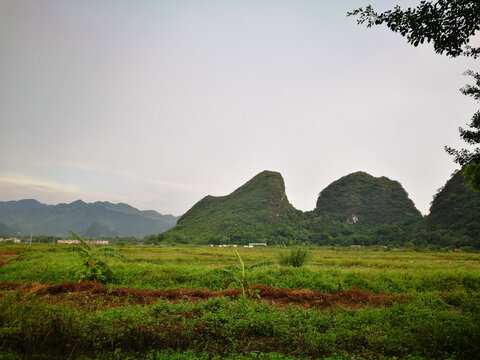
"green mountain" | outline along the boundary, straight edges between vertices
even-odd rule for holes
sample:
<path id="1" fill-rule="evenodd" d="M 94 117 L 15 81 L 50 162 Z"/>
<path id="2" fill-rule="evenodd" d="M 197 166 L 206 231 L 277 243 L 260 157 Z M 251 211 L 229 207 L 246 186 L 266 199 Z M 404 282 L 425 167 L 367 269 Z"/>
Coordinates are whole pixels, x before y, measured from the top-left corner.
<path id="1" fill-rule="evenodd" d="M 467 185 L 469 179 L 464 179 L 462 175 L 463 170 L 459 170 L 454 173 L 444 186 L 440 189 L 432 201 L 429 215 L 424 220 L 417 230 L 417 241 L 421 243 L 439 244 L 443 246 L 452 245 L 459 247 L 466 246 L 472 246 L 480 250 L 480 192 L 475 192 L 472 188 Z"/>
<path id="2" fill-rule="evenodd" d="M 389 224 L 421 219 L 421 214 L 415 207 L 414 203 L 409 199 L 408 195 L 399 182 L 391 180 L 386 177 L 382 177 L 376 178 L 364 172 L 355 172 L 339 179 L 327 186 L 319 195 L 314 212 L 319 215 L 327 214 L 339 217 L 348 223 Z"/>
<path id="3" fill-rule="evenodd" d="M 391 244 L 400 245 L 411 240 L 412 229 L 422 218 L 421 214 L 416 208 L 399 182 L 383 177 L 376 178 L 364 172 L 356 172 L 338 179 L 326 187 L 319 195 L 315 209 L 306 214 L 308 218 L 302 225 L 308 232 L 308 239 L 310 243 L 321 245 L 386 245 Z"/>
<path id="4" fill-rule="evenodd" d="M 197 203 L 178 220 L 177 225 L 166 233 L 159 235 L 159 241 L 169 241 L 189 243 L 235 243 L 240 244 L 259 241 L 265 241 L 283 232 L 296 225 L 302 216 L 302 212 L 295 209 L 289 202 L 285 192 L 285 185 L 282 177 L 279 173 L 270 171 L 263 171 L 229 195 L 217 197 L 207 196 Z"/>
<path id="5" fill-rule="evenodd" d="M 69 229 L 88 237 L 96 237 L 129 236 L 142 237 L 168 230 L 175 225 L 177 218 L 171 215 L 162 215 L 154 211 L 141 211 L 127 204 L 114 204 L 107 202 L 86 203 L 80 200 L 68 204 L 44 205 L 34 199 L 16 201 L 0 202 L 0 222 L 4 225 L 5 231 L 13 230 L 14 234 L 27 235 L 31 232 L 35 235 L 44 235 L 67 236 Z"/>

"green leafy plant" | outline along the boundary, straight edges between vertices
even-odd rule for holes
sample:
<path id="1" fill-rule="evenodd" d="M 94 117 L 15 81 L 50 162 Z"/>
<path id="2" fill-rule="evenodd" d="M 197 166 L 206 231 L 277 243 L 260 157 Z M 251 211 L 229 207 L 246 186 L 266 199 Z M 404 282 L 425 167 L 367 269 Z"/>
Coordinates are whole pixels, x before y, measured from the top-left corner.
<path id="1" fill-rule="evenodd" d="M 468 301 L 466 301 L 466 307 L 474 314 L 477 319 L 480 319 L 480 281 L 476 278 L 472 276 L 467 276 L 463 278 L 462 283 L 464 289 L 468 296 Z"/>
<path id="2" fill-rule="evenodd" d="M 126 256 L 120 253 L 116 252 L 113 248 L 107 247 L 96 248 L 91 246 L 80 236 L 72 231 L 69 231 L 75 239 L 79 241 L 79 245 L 72 248 L 72 251 L 76 252 L 81 256 L 83 263 L 82 269 L 77 274 L 77 278 L 81 281 L 90 281 L 103 283 L 110 282 L 113 278 L 113 273 L 109 266 L 105 262 L 100 259 L 100 257 L 109 257 L 126 258 Z"/>
<path id="3" fill-rule="evenodd" d="M 240 255 L 237 250 L 233 250 L 238 259 L 240 266 L 231 266 L 222 270 L 230 275 L 233 280 L 240 285 L 242 292 L 243 297 L 247 294 L 252 297 L 260 298 L 260 290 L 256 289 L 252 289 L 250 285 L 247 280 L 247 270 L 249 270 L 257 267 L 270 265 L 273 263 L 270 261 L 266 261 L 258 262 L 250 266 L 246 267 Z M 240 276 L 236 275 L 237 271 L 240 271 Z"/>
<path id="4" fill-rule="evenodd" d="M 278 252 L 277 257 L 280 264 L 286 266 L 300 267 L 303 266 L 308 258 L 309 253 L 309 249 L 307 244 L 291 242 L 289 246 L 284 246 L 286 245 L 281 246 Z"/>

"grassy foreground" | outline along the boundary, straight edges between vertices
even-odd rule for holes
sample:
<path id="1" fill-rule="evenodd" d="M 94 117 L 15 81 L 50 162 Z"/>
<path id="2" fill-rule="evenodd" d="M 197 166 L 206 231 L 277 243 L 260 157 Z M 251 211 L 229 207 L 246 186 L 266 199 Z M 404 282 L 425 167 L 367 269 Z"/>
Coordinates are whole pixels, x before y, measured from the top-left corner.
<path id="1" fill-rule="evenodd" d="M 217 297 L 201 301 L 160 299 L 150 303 L 140 303 L 128 298 L 122 298 L 113 290 L 119 287 L 139 289 L 197 289 L 220 290 L 236 285 L 221 268 L 237 263 L 232 249 L 201 247 L 180 248 L 140 247 L 116 248 L 128 258 L 107 260 L 116 277 L 108 286 L 112 296 L 86 294 L 79 303 L 80 293 L 73 299 L 70 293 L 51 295 L 22 290 L 21 283 L 57 284 L 66 281 L 74 281 L 81 264 L 78 256 L 66 247 L 46 245 L 0 246 L 0 283 L 4 284 L 0 301 L 0 358 L 23 358 L 174 359 L 248 358 L 276 359 L 311 358 L 350 359 L 402 358 L 411 359 L 474 359 L 480 356 L 480 254 L 389 251 L 378 249 L 313 248 L 307 265 L 301 268 L 283 267 L 275 265 L 251 269 L 247 275 L 250 284 L 262 284 L 281 289 L 306 289 L 331 293 L 357 288 L 366 293 L 398 295 L 399 300 L 384 305 L 362 304 L 350 306 L 333 305 L 328 307 L 306 306 L 292 302 L 288 305 L 247 298 Z M 276 248 L 239 249 L 239 253 L 247 264 L 268 260 L 276 261 Z M 6 282 L 18 285 L 7 287 Z"/>

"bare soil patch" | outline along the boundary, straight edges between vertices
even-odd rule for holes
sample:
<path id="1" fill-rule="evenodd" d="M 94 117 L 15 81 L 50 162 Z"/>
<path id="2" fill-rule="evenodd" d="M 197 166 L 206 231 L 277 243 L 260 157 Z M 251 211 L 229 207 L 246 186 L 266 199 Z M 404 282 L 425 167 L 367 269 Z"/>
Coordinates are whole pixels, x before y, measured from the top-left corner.
<path id="1" fill-rule="evenodd" d="M 10 259 L 14 257 L 18 256 L 18 254 L 10 251 L 6 249 L 0 249 L 0 259 L 5 260 Z"/>
<path id="2" fill-rule="evenodd" d="M 16 260 L 12 258 L 14 258 L 18 256 L 18 254 L 17 254 L 5 249 L 0 249 L 0 267 L 10 264 L 12 260 Z"/>
<path id="3" fill-rule="evenodd" d="M 165 290 L 147 290 L 124 288 L 109 288 L 99 283 L 85 282 L 63 282 L 57 285 L 49 285 L 37 283 L 24 283 L 2 282 L 0 286 L 3 294 L 13 291 L 19 291 L 25 294 L 40 296 L 52 303 L 71 303 L 84 308 L 107 308 L 129 304 L 147 305 L 162 299 L 174 302 L 183 301 L 200 301 L 215 297 L 222 297 L 238 298 L 242 292 L 238 289 L 229 289 L 218 291 L 181 289 Z M 381 293 L 368 293 L 355 288 L 334 293 L 327 293 L 316 291 L 292 289 L 279 289 L 262 285 L 253 287 L 260 290 L 261 299 L 273 305 L 281 306 L 294 305 L 312 308 L 327 308 L 337 306 L 356 309 L 367 306 L 377 307 L 382 306 L 390 306 L 405 300 L 404 296 Z"/>

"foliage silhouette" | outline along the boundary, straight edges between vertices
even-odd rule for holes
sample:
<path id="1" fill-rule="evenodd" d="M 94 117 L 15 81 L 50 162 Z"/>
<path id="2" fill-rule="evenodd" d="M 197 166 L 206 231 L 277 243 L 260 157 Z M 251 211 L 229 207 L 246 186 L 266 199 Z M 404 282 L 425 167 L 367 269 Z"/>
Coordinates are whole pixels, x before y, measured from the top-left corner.
<path id="1" fill-rule="evenodd" d="M 393 31 L 398 33 L 407 38 L 408 43 L 417 46 L 425 42 L 432 42 L 436 53 L 445 54 L 452 57 L 465 56 L 476 58 L 480 55 L 480 47 L 473 47 L 468 44 L 480 29 L 480 0 L 439 0 L 435 2 L 422 1 L 416 8 L 403 10 L 398 5 L 394 9 L 379 14 L 369 5 L 365 9 L 360 8 L 348 13 L 347 16 L 359 16 L 358 24 L 366 23 L 368 27 L 385 24 Z M 462 175 L 469 179 L 469 184 L 475 191 L 480 191 L 480 147 L 470 151 L 465 149 L 457 150 L 447 146 L 445 148 L 448 153 L 454 156 L 454 161 L 465 167 Z M 460 137 L 470 145 L 480 145 L 480 110 L 474 114 L 468 130 L 460 128 Z M 471 96 L 476 100 L 480 101 L 480 73 L 467 70 L 466 74 L 471 76 L 475 79 L 476 85 L 468 85 L 460 90 L 464 95 Z"/>
<path id="2" fill-rule="evenodd" d="M 439 0 L 435 2 L 421 1 L 417 7 L 404 10 L 399 6 L 382 13 L 378 13 L 369 5 L 365 9 L 360 8 L 348 13 L 347 16 L 359 16 L 358 24 L 366 23 L 368 27 L 385 24 L 393 31 L 398 33 L 407 38 L 408 43 L 417 46 L 426 42 L 432 42 L 435 52 L 453 57 L 462 56 L 470 56 L 475 58 L 480 55 L 480 47 L 472 47 L 468 44 L 480 28 L 480 2 L 476 0 Z"/>
<path id="3" fill-rule="evenodd" d="M 448 153 L 454 157 L 454 161 L 464 167 L 463 176 L 469 180 L 469 184 L 475 191 L 480 191 L 480 147 L 476 147 L 472 152 L 466 149 L 456 150 L 447 146 L 445 148 Z M 473 116 L 470 124 L 468 125 L 470 129 L 459 128 L 460 136 L 468 145 L 476 145 L 480 144 L 480 111 L 477 111 Z M 460 90 L 464 95 L 473 97 L 478 102 L 480 102 L 480 73 L 475 73 L 469 70 L 466 74 L 473 77 L 475 81 L 475 85 L 468 85 Z"/>

